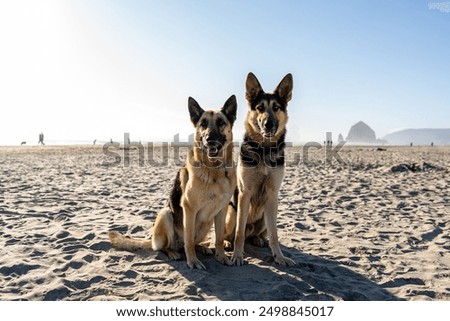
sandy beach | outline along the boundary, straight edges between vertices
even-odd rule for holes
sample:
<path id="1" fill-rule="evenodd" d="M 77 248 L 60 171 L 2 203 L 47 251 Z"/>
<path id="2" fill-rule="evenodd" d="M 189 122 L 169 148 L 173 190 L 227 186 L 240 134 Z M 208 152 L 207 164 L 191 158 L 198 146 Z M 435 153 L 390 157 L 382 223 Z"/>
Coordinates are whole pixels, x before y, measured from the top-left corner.
<path id="1" fill-rule="evenodd" d="M 135 150 L 130 151 L 129 166 L 123 160 L 117 165 L 104 154 L 100 146 L 51 146 L 29 147 L 0 147 L 0 300 L 450 300 L 450 164 L 450 147 L 386 147 L 384 151 L 372 147 L 345 147 L 338 152 L 344 163 L 326 164 L 325 149 L 311 149 L 307 160 L 302 161 L 303 147 L 288 147 L 288 163 L 279 197 L 278 227 L 283 253 L 297 262 L 294 267 L 280 267 L 275 265 L 269 249 L 245 246 L 247 264 L 242 267 L 221 266 L 212 256 L 198 255 L 208 270 L 190 270 L 184 261 L 170 261 L 161 253 L 140 251 L 132 252 L 120 251 L 110 247 L 107 234 L 112 228 L 132 237 L 148 238 L 157 212 L 165 203 L 177 166 L 173 163 L 170 150 L 167 165 L 151 166 L 145 153 L 143 167 Z M 154 154 L 161 161 L 161 149 Z"/>

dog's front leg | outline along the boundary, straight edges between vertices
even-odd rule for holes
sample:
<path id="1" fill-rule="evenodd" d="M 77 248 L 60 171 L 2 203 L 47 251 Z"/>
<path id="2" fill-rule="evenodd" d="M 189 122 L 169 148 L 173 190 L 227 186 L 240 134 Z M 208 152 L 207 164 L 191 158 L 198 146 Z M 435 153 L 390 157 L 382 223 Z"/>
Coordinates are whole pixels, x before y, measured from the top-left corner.
<path id="1" fill-rule="evenodd" d="M 199 259 L 197 258 L 195 250 L 195 225 L 197 213 L 187 206 L 185 206 L 183 212 L 184 236 L 184 244 L 185 252 L 187 260 L 187 264 L 191 269 L 195 268 L 202 269 L 206 269 Z"/>
<path id="2" fill-rule="evenodd" d="M 215 228 L 215 259 L 223 264 L 230 265 L 232 264 L 228 257 L 226 255 L 224 249 L 224 238 L 225 226 L 225 222 L 227 211 L 227 207 L 223 208 L 215 217 L 215 222 L 214 220 Z"/>
<path id="3" fill-rule="evenodd" d="M 292 260 L 284 256 L 281 251 L 278 239 L 277 228 L 278 201 L 275 197 L 267 200 L 264 212 L 264 218 L 267 229 L 269 240 L 269 247 L 271 248 L 274 258 L 275 262 L 282 266 L 291 266 L 296 263 Z"/>
<path id="4" fill-rule="evenodd" d="M 236 230 L 235 235 L 235 239 L 234 250 L 232 258 L 232 263 L 240 266 L 244 264 L 244 258 L 243 260 L 245 237 L 246 227 L 248 216 L 250 201 L 249 193 L 243 193 L 239 191 L 238 201 L 237 222 Z"/>

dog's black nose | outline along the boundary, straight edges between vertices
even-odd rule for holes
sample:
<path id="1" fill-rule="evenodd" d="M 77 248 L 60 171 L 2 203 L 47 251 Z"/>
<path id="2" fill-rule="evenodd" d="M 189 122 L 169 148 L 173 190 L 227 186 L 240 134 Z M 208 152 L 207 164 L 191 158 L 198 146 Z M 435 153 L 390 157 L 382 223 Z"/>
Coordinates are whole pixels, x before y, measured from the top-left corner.
<path id="1" fill-rule="evenodd" d="M 209 144 L 211 144 L 215 142 L 215 138 L 212 136 L 207 136 L 206 138 L 206 142 Z"/>
<path id="2" fill-rule="evenodd" d="M 209 135 L 205 137 L 206 144 L 211 146 L 213 145 L 217 145 L 219 143 L 217 135 Z"/>
<path id="3" fill-rule="evenodd" d="M 270 130 L 274 128 L 275 125 L 273 121 L 267 121 L 264 125 L 264 129 L 266 130 Z"/>

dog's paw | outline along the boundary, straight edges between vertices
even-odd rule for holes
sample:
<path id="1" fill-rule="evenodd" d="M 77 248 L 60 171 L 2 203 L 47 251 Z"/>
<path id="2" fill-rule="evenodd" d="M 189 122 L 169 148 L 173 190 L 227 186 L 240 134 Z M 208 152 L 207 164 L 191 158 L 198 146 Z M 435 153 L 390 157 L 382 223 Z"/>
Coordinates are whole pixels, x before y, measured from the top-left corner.
<path id="1" fill-rule="evenodd" d="M 295 261 L 294 261 L 291 259 L 284 256 L 278 256 L 280 257 L 275 257 L 275 262 L 281 266 L 291 266 L 295 265 Z"/>
<path id="2" fill-rule="evenodd" d="M 265 239 L 259 236 L 256 236 L 251 239 L 251 244 L 257 247 L 262 247 L 260 248 L 267 247 L 267 243 Z"/>
<path id="3" fill-rule="evenodd" d="M 170 261 L 171 260 L 180 260 L 181 257 L 179 253 L 175 251 L 170 250 L 166 250 L 166 253 Z"/>
<path id="4" fill-rule="evenodd" d="M 187 265 L 188 265 L 190 269 L 197 268 L 197 269 L 206 270 L 206 268 L 203 264 L 198 258 L 194 257 L 193 258 L 187 259 Z"/>
<path id="5" fill-rule="evenodd" d="M 244 259 L 242 254 L 238 254 L 234 253 L 232 257 L 231 262 L 233 265 L 240 266 L 244 265 Z"/>
<path id="6" fill-rule="evenodd" d="M 222 264 L 227 265 L 232 265 L 232 263 L 228 256 L 223 253 L 220 254 L 218 253 L 215 254 L 215 259 Z"/>
<path id="7" fill-rule="evenodd" d="M 213 250 L 207 247 L 198 245 L 197 247 L 196 245 L 196 250 L 197 250 L 204 255 L 211 255 L 213 254 Z"/>

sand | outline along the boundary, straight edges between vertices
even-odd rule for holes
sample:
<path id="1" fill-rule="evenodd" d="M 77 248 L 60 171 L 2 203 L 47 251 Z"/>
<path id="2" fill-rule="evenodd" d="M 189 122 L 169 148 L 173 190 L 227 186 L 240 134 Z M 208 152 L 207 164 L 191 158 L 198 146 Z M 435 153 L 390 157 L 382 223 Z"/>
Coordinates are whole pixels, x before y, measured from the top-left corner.
<path id="1" fill-rule="evenodd" d="M 198 254 L 208 270 L 190 270 L 184 261 L 168 261 L 164 254 L 144 251 L 128 252 L 111 248 L 106 234 L 111 228 L 134 237 L 147 238 L 157 212 L 164 204 L 177 166 L 173 164 L 157 166 L 139 166 L 136 151 L 131 151 L 130 166 L 115 165 L 103 153 L 101 147 L 85 146 L 60 147 L 56 146 L 26 147 L 0 147 L 0 300 L 450 300 L 450 178 L 449 171 L 450 147 L 389 147 L 384 151 L 378 151 L 373 147 L 346 147 L 339 152 L 346 164 L 325 164 L 325 150 L 311 150 L 307 163 L 296 164 L 292 161 L 302 154 L 302 147 L 292 147 L 287 150 L 289 160 L 279 198 L 278 228 L 283 252 L 298 263 L 293 267 L 280 267 L 275 265 L 269 249 L 246 246 L 248 264 L 242 267 L 227 267 L 216 262 L 212 256 Z"/>

